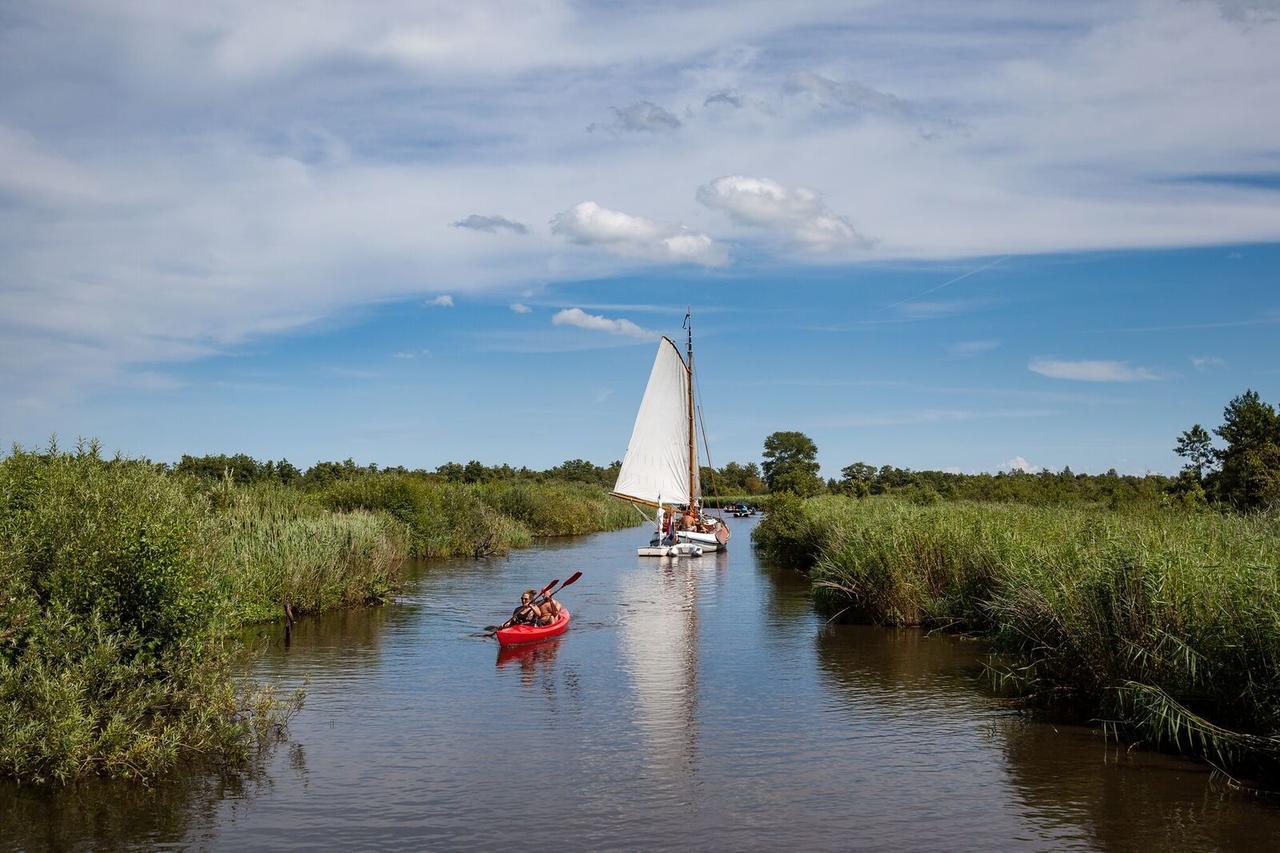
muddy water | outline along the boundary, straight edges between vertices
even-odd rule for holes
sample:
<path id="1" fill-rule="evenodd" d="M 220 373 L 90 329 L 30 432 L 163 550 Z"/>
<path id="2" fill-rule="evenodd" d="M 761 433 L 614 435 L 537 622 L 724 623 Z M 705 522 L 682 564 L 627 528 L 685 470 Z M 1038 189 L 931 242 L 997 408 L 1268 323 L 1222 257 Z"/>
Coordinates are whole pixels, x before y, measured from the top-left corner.
<path id="1" fill-rule="evenodd" d="M 97 782 L 51 796 L 0 786 L 0 848 L 465 849 L 547 844 L 559 849 L 796 849 L 1059 850 L 1274 849 L 1280 834 L 1280 806 L 1223 788 L 1192 762 L 1110 748 L 1094 730 L 1030 722 L 981 687 L 981 644 L 911 631 L 822 626 L 800 576 L 759 566 L 749 546 L 750 521 L 737 521 L 730 553 L 677 563 L 633 558 L 639 529 L 557 542 L 497 560 L 438 563 L 416 573 L 403 599 L 391 606 L 304 620 L 288 648 L 274 635 L 258 664 L 259 675 L 290 685 L 309 679 L 307 707 L 292 725 L 291 737 L 248 774 L 225 778 L 192 769 L 150 789 Z M 572 629 L 558 641 L 506 654 L 474 631 L 499 619 L 520 590 L 577 570 L 586 575 L 562 597 L 574 615 Z"/>

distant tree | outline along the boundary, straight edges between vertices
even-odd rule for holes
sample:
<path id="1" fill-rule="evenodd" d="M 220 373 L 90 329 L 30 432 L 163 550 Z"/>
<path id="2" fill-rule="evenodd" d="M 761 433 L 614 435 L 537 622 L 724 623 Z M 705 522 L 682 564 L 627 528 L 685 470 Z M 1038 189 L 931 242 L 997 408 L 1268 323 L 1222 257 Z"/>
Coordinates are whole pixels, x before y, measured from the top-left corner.
<path id="1" fill-rule="evenodd" d="M 276 476 L 284 485 L 290 485 L 300 479 L 302 475 L 301 471 L 284 457 L 276 465 Z"/>
<path id="2" fill-rule="evenodd" d="M 437 467 L 435 473 L 440 477 L 450 482 L 462 482 L 464 475 L 464 466 L 455 462 L 448 462 Z"/>
<path id="3" fill-rule="evenodd" d="M 479 483 L 488 479 L 488 469 L 480 462 L 476 460 L 470 460 L 464 467 L 462 473 L 462 481 L 465 483 Z"/>
<path id="4" fill-rule="evenodd" d="M 1212 444 L 1212 439 L 1208 432 L 1199 424 L 1195 424 L 1179 436 L 1175 449 L 1176 454 L 1188 460 L 1184 470 L 1193 471 L 1197 480 L 1202 480 L 1215 463 L 1218 455 Z"/>
<path id="5" fill-rule="evenodd" d="M 768 436 L 764 441 L 763 467 L 764 477 L 771 493 L 790 492 L 802 496 L 813 495 L 823 490 L 823 480 L 817 475 L 820 467 L 816 460 L 818 446 L 806 435 L 797 431 L 779 431 Z"/>
<path id="6" fill-rule="evenodd" d="M 1261 400 L 1257 392 L 1250 389 L 1230 401 L 1224 410 L 1224 423 L 1214 432 L 1228 444 L 1218 455 L 1221 463 L 1220 469 L 1212 484 L 1216 498 L 1243 509 L 1253 509 L 1280 503 L 1280 416 L 1273 406 Z"/>

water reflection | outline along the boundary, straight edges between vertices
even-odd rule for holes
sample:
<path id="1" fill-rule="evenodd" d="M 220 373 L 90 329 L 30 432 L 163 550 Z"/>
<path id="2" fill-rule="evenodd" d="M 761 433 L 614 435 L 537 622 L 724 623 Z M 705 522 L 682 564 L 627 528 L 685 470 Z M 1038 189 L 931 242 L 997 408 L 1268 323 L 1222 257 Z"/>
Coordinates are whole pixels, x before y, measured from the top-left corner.
<path id="1" fill-rule="evenodd" d="M 621 621 L 619 641 L 622 663 L 631 680 L 636 711 L 635 723 L 642 736 L 646 757 L 644 770 L 666 784 L 689 775 L 696 765 L 698 710 L 698 640 L 699 622 L 698 591 L 702 573 L 717 574 L 717 560 L 704 558 L 638 558 L 636 568 L 619 579 L 620 592 L 626 608 Z"/>

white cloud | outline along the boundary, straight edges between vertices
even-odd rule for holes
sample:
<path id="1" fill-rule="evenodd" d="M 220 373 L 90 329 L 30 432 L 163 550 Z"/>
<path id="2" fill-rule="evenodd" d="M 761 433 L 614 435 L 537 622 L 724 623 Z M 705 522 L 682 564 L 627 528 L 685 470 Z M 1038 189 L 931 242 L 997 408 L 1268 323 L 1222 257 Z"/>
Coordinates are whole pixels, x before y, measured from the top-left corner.
<path id="1" fill-rule="evenodd" d="M 1000 340 L 984 339 L 982 340 L 975 340 L 961 341 L 954 343 L 948 347 L 948 354 L 958 358 L 969 357 L 994 350 L 1000 346 Z"/>
<path id="2" fill-rule="evenodd" d="M 722 265 L 728 261 L 728 248 L 703 234 L 603 207 L 591 201 L 578 204 L 554 217 L 551 223 L 551 231 L 575 244 L 600 247 L 618 255 L 646 260 L 714 266 Z"/>
<path id="3" fill-rule="evenodd" d="M 1033 466 L 1022 456 L 1016 456 L 1001 465 L 999 470 L 1012 471 L 1020 471 L 1026 473 L 1036 473 L 1037 469 Z"/>
<path id="4" fill-rule="evenodd" d="M 813 248 L 828 248 L 845 245 L 867 248 L 873 243 L 854 229 L 849 220 L 829 209 L 818 192 L 805 188 L 789 188 L 771 179 L 731 175 L 716 179 L 698 189 L 696 199 L 707 207 L 727 212 L 738 223 L 782 231 L 797 241 Z"/>
<path id="5" fill-rule="evenodd" d="M 393 354 L 393 358 L 405 360 L 411 360 L 419 358 L 432 358 L 432 351 L 428 349 L 413 350 L 400 351 Z"/>
<path id="6" fill-rule="evenodd" d="M 599 315 L 589 314 L 576 307 L 562 310 L 555 314 L 551 320 L 554 325 L 571 326 L 594 331 L 600 331 L 615 335 L 639 339 L 652 339 L 658 337 L 658 333 L 645 329 L 626 319 L 612 319 Z"/>
<path id="7" fill-rule="evenodd" d="M 1215 356 L 1192 356 L 1190 360 L 1197 371 L 1204 372 L 1209 372 L 1210 370 L 1223 368 L 1227 365 L 1223 358 Z"/>
<path id="8" fill-rule="evenodd" d="M 1146 367 L 1132 366 L 1126 362 L 1102 360 L 1082 360 L 1074 361 L 1038 358 L 1032 360 L 1028 365 L 1028 370 L 1050 378 L 1090 382 L 1130 382 L 1158 380 L 1162 378 L 1158 373 Z"/>
<path id="9" fill-rule="evenodd" d="M 425 301 L 423 305 L 439 307 L 454 307 L 454 300 L 452 296 L 448 294 L 442 294 Z"/>
<path id="10" fill-rule="evenodd" d="M 526 314 L 531 313 L 533 309 L 527 305 L 522 303 L 512 303 L 509 307 L 511 311 L 517 314 Z"/>
<path id="11" fill-rule="evenodd" d="M 423 271 L 455 295 L 615 273 L 637 259 L 718 265 L 728 260 L 692 190 L 718 174 L 767 175 L 780 187 L 822 187 L 829 221 L 797 214 L 783 200 L 761 210 L 732 195 L 735 223 L 771 229 L 803 245 L 834 249 L 799 258 L 827 264 L 850 240 L 848 213 L 878 239 L 864 256 L 877 262 L 1122 248 L 1247 244 L 1280 240 L 1275 192 L 1204 176 L 1275 171 L 1280 142 L 1280 111 L 1257 108 L 1280 100 L 1280 22 L 1267 16 L 1234 17 L 1208 2 L 1046 4 L 1011 0 L 1000 4 L 999 26 L 968 4 L 767 3 L 617 4 L 588 12 L 563 0 L 478 0 L 465 4 L 390 0 L 374 15 L 352 0 L 307 5 L 68 3 L 24 5 L 20 28 L 0 22 L 5 71 L 0 85 L 0 398 L 30 401 L 124 381 L 128 373 L 233 350 L 256 338 L 295 329 L 370 302 L 426 298 Z M 500 211 L 515 224 L 543 222 L 567 203 L 565 189 L 692 229 L 607 246 L 609 253 L 569 252 L 541 227 L 522 237 L 479 239 L 460 211 Z M 649 99 L 683 123 L 678 133 L 647 133 L 643 146 L 584 134 L 582 128 L 617 104 Z M 963 123 L 967 130 L 925 142 L 914 125 L 925 107 Z M 43 425 L 0 406 L 0 434 L 43 433 Z M 844 39 L 814 35 L 858 32 L 857 57 Z"/>

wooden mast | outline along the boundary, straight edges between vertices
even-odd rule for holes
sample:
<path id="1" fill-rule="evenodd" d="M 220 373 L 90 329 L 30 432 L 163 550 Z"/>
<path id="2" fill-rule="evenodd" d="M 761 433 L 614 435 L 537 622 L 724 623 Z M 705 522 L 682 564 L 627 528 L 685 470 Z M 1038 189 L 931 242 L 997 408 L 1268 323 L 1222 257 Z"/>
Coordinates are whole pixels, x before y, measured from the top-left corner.
<path id="1" fill-rule="evenodd" d="M 688 455 L 689 477 L 689 509 L 694 510 L 696 497 L 697 467 L 693 374 L 694 364 L 692 340 L 691 306 L 687 309 L 684 325 L 687 330 L 687 362 L 686 366 L 688 373 L 687 391 L 688 403 Z"/>

